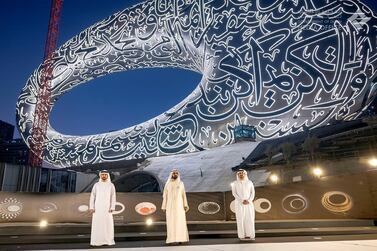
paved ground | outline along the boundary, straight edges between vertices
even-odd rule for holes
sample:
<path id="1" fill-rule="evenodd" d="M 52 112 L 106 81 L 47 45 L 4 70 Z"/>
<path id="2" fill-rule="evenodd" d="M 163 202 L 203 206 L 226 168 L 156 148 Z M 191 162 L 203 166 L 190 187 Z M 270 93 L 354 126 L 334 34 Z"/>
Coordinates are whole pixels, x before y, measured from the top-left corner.
<path id="1" fill-rule="evenodd" d="M 89 244 L 83 243 L 47 244 L 29 245 L 0 245 L 0 251 L 23 250 L 94 250 L 98 251 L 103 250 L 150 251 L 167 251 L 171 250 L 184 251 L 234 251 L 252 250 L 255 251 L 290 251 L 294 250 L 317 251 L 332 251 L 336 250 L 347 251 L 373 251 L 377 250 L 377 235 L 367 234 L 369 235 L 345 235 L 319 236 L 283 237 L 275 237 L 257 238 L 254 242 L 250 243 L 242 242 L 237 239 L 232 238 L 216 239 L 195 239 L 190 241 L 190 243 L 180 246 L 166 246 L 164 241 L 141 241 L 119 242 L 113 247 L 90 248 Z"/>

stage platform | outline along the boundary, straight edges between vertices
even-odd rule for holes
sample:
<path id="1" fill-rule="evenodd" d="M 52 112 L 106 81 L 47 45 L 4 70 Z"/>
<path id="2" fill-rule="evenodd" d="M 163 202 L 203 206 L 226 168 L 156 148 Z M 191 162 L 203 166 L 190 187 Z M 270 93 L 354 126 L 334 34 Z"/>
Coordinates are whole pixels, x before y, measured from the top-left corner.
<path id="1" fill-rule="evenodd" d="M 302 241 L 319 240 L 331 238 L 338 240 L 361 239 L 373 239 L 377 238 L 377 227 L 374 220 L 295 220 L 275 221 L 256 221 L 256 230 L 257 242 L 275 242 L 279 240 L 286 241 Z M 57 248 L 84 248 L 88 246 L 90 235 L 90 225 L 69 223 L 63 224 L 50 224 L 46 227 L 41 227 L 36 223 L 2 223 L 0 226 L 0 250 L 22 250 L 46 247 L 46 249 Z M 115 239 L 118 245 L 128 247 L 163 246 L 166 235 L 166 227 L 164 222 L 155 222 L 151 227 L 143 223 L 134 223 L 118 225 L 115 226 Z M 190 245 L 202 245 L 208 243 L 218 244 L 219 243 L 238 243 L 236 231 L 236 223 L 233 221 L 212 221 L 208 222 L 188 222 L 190 238 Z"/>
<path id="2" fill-rule="evenodd" d="M 31 250 L 67 250 L 94 250 L 99 251 L 103 250 L 107 251 L 112 250 L 143 251 L 166 251 L 170 250 L 193 251 L 208 251 L 212 250 L 223 251 L 244 251 L 248 250 L 259 251 L 290 251 L 294 250 L 317 251 L 332 251 L 336 250 L 349 251 L 375 251 L 377 246 L 377 235 L 344 235 L 318 236 L 284 237 L 258 237 L 253 243 L 242 242 L 235 238 L 211 239 L 191 239 L 189 244 L 178 246 L 167 246 L 163 240 L 149 241 L 130 241 L 116 242 L 116 245 L 111 247 L 103 247 L 93 248 L 89 246 L 89 243 L 71 243 L 49 244 L 26 244 L 0 245 L 0 251 Z"/>
<path id="3" fill-rule="evenodd" d="M 303 242 L 281 243 L 264 243 L 242 244 L 244 245 L 236 244 L 208 245 L 187 246 L 171 247 L 162 247 L 128 248 L 127 251 L 167 251 L 171 250 L 188 251 L 209 251 L 213 250 L 220 251 L 242 251 L 246 250 L 261 251 L 289 251 L 294 250 L 317 251 L 332 251 L 336 250 L 349 251 L 373 251 L 377 249 L 377 240 L 363 240 L 361 241 L 337 241 L 315 242 Z M 102 249 L 94 249 L 97 250 L 124 250 L 124 248 L 104 248 Z M 80 249 L 83 250 L 93 250 L 91 249 Z M 78 250 L 76 249 L 70 249 L 72 250 Z M 69 249 L 64 249 L 68 251 Z"/>

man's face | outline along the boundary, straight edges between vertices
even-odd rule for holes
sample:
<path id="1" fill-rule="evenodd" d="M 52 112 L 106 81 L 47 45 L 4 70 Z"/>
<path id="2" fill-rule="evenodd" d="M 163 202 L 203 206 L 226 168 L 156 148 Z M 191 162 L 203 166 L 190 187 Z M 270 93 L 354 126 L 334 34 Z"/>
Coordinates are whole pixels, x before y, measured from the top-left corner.
<path id="1" fill-rule="evenodd" d="M 243 180 L 245 176 L 244 172 L 238 172 L 238 176 L 240 180 Z"/>
<path id="2" fill-rule="evenodd" d="M 108 178 L 108 174 L 106 173 L 101 173 L 100 177 L 102 181 L 106 181 Z"/>
<path id="3" fill-rule="evenodd" d="M 172 179 L 175 180 L 177 179 L 179 174 L 178 171 L 173 171 L 172 174 Z"/>

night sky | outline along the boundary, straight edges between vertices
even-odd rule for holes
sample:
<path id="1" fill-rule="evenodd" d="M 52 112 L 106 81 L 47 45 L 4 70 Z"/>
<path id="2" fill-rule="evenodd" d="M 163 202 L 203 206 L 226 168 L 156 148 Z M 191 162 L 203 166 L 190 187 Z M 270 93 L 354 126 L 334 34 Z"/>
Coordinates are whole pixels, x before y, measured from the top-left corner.
<path id="1" fill-rule="evenodd" d="M 130 71 L 108 75 L 75 88 L 60 98 L 53 108 L 50 118 L 51 125 L 60 133 L 75 135 L 87 135 L 121 129 L 137 124 L 158 115 L 172 107 L 187 96 L 197 85 L 201 78 L 200 74 L 186 70 L 170 69 L 146 69 Z M 50 8 L 50 0 L 26 0 L 22 1 L 12 0 L 2 0 L 0 10 L 0 25 L 1 31 L 0 48 L 1 52 L 0 71 L 0 119 L 15 125 L 15 105 L 21 89 L 32 72 L 42 62 Z M 143 1 L 129 0 L 64 0 L 60 24 L 60 30 L 58 46 L 94 23 L 103 19 L 118 11 Z M 377 0 L 362 0 L 370 7 L 377 13 Z M 19 137 L 18 131 L 14 137 Z"/>
<path id="2" fill-rule="evenodd" d="M 172 107 L 187 96 L 197 85 L 201 78 L 200 74 L 186 70 L 171 69 L 143 69 L 112 74 L 89 82 L 75 88 L 60 98 L 53 108 L 50 118 L 51 125 L 57 130 L 65 134 L 86 135 L 125 128 L 139 123 L 158 115 Z M 33 70 L 42 62 L 49 15 L 50 0 L 24 1 L 7 0 L 2 2 L 0 13 L 2 33 L 0 43 L 1 52 L 0 83 L 0 119 L 15 125 L 15 105 L 19 94 Z M 128 0 L 120 1 L 64 0 L 60 24 L 60 30 L 58 46 L 86 28 L 118 11 L 142 1 Z M 18 131 L 14 137 L 19 137 Z"/>

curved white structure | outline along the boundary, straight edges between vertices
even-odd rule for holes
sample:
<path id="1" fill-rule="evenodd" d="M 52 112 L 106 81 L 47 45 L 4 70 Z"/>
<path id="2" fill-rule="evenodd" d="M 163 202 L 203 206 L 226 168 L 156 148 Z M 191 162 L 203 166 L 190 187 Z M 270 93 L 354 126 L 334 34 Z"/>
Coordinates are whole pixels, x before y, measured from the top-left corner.
<path id="1" fill-rule="evenodd" d="M 368 8 L 357 0 L 334 1 L 318 0 L 285 1 L 281 0 L 270 1 L 268 6 L 265 1 L 230 0 L 226 1 L 197 1 L 151 0 L 119 12 L 91 26 L 62 45 L 53 55 L 52 105 L 65 93 L 76 86 L 111 73 L 141 68 L 160 67 L 176 67 L 196 71 L 203 75 L 201 82 L 189 96 L 170 110 L 144 123 L 115 132 L 86 136 L 63 135 L 49 126 L 47 134 L 47 145 L 44 156 L 48 162 L 62 167 L 190 152 L 229 144 L 234 141 L 234 128 L 238 123 L 256 126 L 258 140 L 276 137 L 327 124 L 331 120 L 350 120 L 357 117 L 376 95 L 373 80 L 376 76 L 377 61 L 376 44 L 376 18 Z M 39 90 L 41 66 L 32 73 L 22 91 L 17 104 L 17 126 L 27 145 L 30 138 L 36 102 L 36 96 Z"/>

